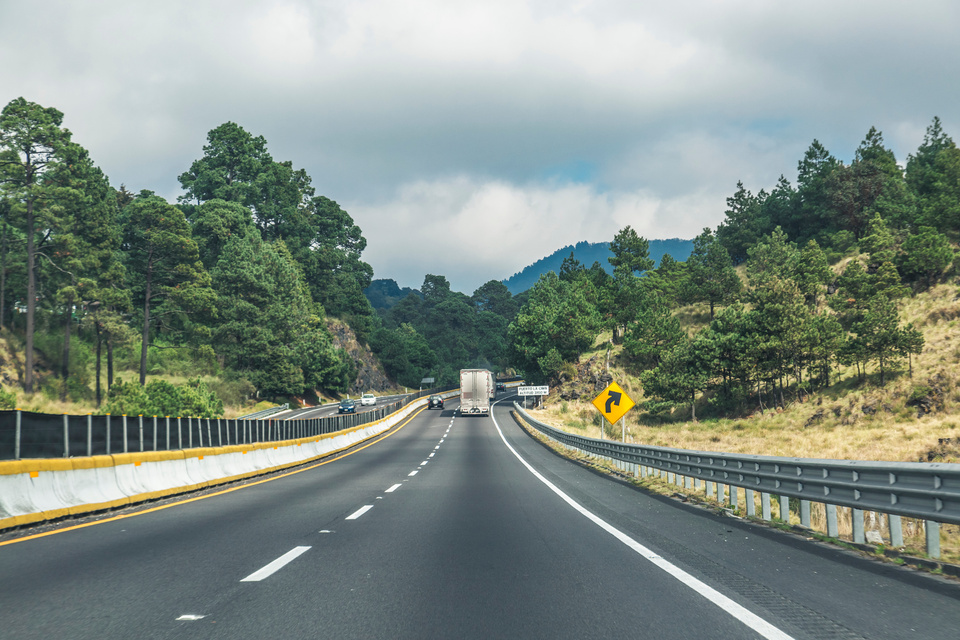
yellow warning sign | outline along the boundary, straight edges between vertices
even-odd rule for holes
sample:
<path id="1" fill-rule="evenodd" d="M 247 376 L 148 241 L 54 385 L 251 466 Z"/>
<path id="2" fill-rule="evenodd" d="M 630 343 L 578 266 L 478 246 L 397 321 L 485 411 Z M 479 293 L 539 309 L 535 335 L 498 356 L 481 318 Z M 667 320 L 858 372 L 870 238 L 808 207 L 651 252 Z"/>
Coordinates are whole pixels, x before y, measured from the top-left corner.
<path id="1" fill-rule="evenodd" d="M 616 382 L 612 382 L 592 401 L 593 405 L 599 410 L 610 424 L 614 424 L 632 408 L 635 406 L 635 402 L 628 396 Z"/>

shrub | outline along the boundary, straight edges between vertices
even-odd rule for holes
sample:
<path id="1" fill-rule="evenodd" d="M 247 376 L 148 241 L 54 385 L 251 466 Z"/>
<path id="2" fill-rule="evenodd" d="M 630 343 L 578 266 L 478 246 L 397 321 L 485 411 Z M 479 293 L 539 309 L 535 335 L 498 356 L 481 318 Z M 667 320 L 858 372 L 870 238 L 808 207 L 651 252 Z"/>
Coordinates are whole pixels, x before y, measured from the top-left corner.
<path id="1" fill-rule="evenodd" d="M 6 391 L 0 388 L 0 409 L 7 410 L 15 409 L 17 400 L 15 393 L 8 391 Z"/>
<path id="2" fill-rule="evenodd" d="M 137 415 L 186 416 L 208 418 L 223 416 L 223 403 L 199 377 L 179 386 L 160 380 L 151 381 L 144 388 L 135 382 L 117 382 L 111 387 L 105 412 L 113 414 Z"/>

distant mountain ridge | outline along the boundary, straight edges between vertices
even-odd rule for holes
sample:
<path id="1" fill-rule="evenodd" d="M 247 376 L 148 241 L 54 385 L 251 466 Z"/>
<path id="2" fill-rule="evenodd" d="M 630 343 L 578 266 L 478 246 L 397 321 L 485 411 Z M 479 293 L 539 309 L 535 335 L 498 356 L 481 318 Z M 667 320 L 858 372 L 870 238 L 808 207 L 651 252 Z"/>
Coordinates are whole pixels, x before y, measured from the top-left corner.
<path id="1" fill-rule="evenodd" d="M 583 240 L 575 245 L 568 245 L 537 261 L 510 277 L 502 281 L 514 296 L 532 287 L 542 274 L 552 271 L 559 273 L 563 260 L 573 252 L 575 258 L 589 269 L 597 261 L 610 274 L 613 270 L 607 259 L 613 255 L 609 248 L 609 242 L 591 243 Z M 668 254 L 678 261 L 685 261 L 693 250 L 693 241 L 674 238 L 661 240 L 649 240 L 649 254 L 658 266 L 663 255 Z"/>

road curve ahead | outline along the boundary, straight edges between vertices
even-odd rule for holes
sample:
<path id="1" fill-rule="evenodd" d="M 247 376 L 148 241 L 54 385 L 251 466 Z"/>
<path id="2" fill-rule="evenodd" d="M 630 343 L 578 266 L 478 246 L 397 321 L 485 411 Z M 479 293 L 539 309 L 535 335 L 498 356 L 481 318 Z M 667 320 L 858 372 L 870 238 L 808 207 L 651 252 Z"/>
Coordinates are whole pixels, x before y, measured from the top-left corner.
<path id="1" fill-rule="evenodd" d="M 456 416 L 452 400 L 445 411 L 420 411 L 400 428 L 345 457 L 258 484 L 137 515 L 0 546 L 0 638 L 70 637 L 75 638 L 582 638 L 586 637 L 675 638 L 956 638 L 960 623 L 960 586 L 887 565 L 640 492 L 557 457 L 518 428 L 501 400 L 492 419 Z"/>

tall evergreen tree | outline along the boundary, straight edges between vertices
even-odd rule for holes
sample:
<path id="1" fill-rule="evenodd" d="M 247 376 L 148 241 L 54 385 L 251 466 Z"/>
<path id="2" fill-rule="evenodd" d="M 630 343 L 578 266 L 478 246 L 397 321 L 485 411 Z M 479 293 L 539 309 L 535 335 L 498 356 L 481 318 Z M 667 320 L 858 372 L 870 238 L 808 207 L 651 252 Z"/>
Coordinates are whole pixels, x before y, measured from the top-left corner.
<path id="1" fill-rule="evenodd" d="M 687 302 L 708 302 L 710 309 L 710 318 L 714 318 L 715 306 L 726 304 L 736 299 L 742 288 L 742 283 L 733 266 L 727 250 L 714 236 L 710 228 L 706 228 L 693 242 L 693 250 L 687 261 L 687 272 L 686 289 L 684 297 Z"/>
<path id="2" fill-rule="evenodd" d="M 36 255 L 38 235 L 50 226 L 45 217 L 49 212 L 47 205 L 59 187 L 44 178 L 63 161 L 63 154 L 71 136 L 69 131 L 61 127 L 64 114 L 53 108 L 46 108 L 20 97 L 9 102 L 0 113 L 0 177 L 5 198 L 13 203 L 13 213 L 22 228 L 26 243 L 27 307 L 24 388 L 27 393 L 33 393 L 34 340 L 37 293 Z"/>
<path id="3" fill-rule="evenodd" d="M 142 312 L 141 352 L 139 377 L 141 386 L 145 384 L 150 331 L 154 324 L 170 328 L 170 321 L 177 316 L 212 312 L 215 295 L 210 286 L 210 277 L 200 261 L 197 244 L 192 238 L 190 228 L 182 211 L 149 192 L 144 192 L 123 210 L 124 233 L 123 244 L 132 293 Z"/>

